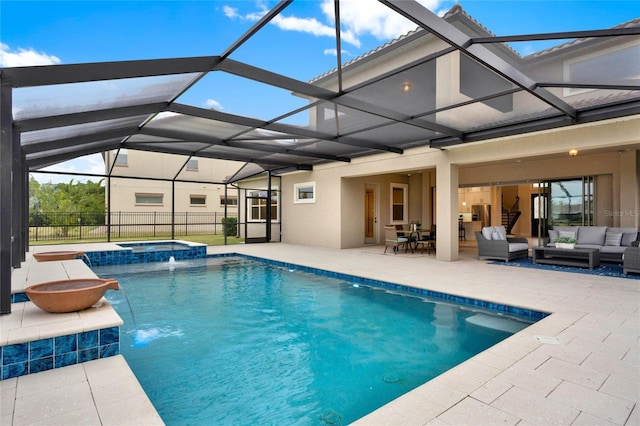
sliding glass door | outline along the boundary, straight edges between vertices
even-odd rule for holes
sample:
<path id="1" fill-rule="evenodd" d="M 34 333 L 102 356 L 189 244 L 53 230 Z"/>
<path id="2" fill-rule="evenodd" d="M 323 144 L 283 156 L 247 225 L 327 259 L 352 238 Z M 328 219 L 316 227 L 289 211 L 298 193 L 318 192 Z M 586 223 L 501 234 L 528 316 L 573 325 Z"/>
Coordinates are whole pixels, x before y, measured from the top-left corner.
<path id="1" fill-rule="evenodd" d="M 561 180 L 548 182 L 549 194 L 548 213 L 549 225 L 558 226 L 594 225 L 594 181 L 595 177 L 587 176 L 579 179 Z"/>

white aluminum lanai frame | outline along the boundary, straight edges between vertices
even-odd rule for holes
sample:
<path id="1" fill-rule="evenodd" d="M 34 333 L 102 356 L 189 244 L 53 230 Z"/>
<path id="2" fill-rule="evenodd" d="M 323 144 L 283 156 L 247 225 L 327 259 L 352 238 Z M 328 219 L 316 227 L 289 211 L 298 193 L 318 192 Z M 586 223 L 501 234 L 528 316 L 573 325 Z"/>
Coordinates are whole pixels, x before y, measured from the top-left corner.
<path id="1" fill-rule="evenodd" d="M 311 170 L 315 165 L 335 161 L 342 162 L 383 151 L 401 154 L 410 147 L 429 146 L 436 148 L 638 114 L 640 110 L 640 86 L 637 80 L 597 76 L 587 81 L 547 81 L 522 71 L 524 59 L 506 46 L 505 42 L 572 38 L 588 47 L 622 36 L 635 41 L 640 33 L 640 18 L 610 29 L 564 33 L 496 37 L 488 33 L 474 38 L 412 0 L 380 0 L 387 7 L 416 24 L 417 30 L 359 59 L 343 64 L 339 53 L 336 69 L 308 83 L 232 59 L 233 54 L 293 2 L 281 1 L 223 53 L 216 56 L 10 68 L 0 69 L 0 116 L 1 120 L 0 161 L 0 314 L 10 313 L 11 267 L 19 267 L 28 249 L 27 230 L 28 172 L 84 155 L 124 148 L 240 162 L 236 174 L 219 182 L 230 183 L 268 171 L 271 176 L 297 170 Z M 274 117 L 256 119 L 177 103 L 178 98 L 209 75 L 217 73 L 229 74 L 285 92 L 304 101 L 304 105 Z M 425 36 L 439 40 L 442 49 L 352 86 L 345 84 L 345 76 L 377 57 L 395 49 L 408 48 Z M 453 53 L 464 57 L 462 72 L 472 73 L 477 81 L 464 101 L 451 99 L 447 104 L 435 103 L 434 61 Z M 497 116 L 475 117 L 472 124 L 451 118 L 470 104 L 496 104 Z M 287 118 L 301 114 L 320 114 L 329 112 L 336 118 L 332 126 L 286 124 Z M 592 100 L 571 106 L 553 91 L 583 88 L 595 91 Z M 408 97 L 388 96 L 386 92 L 406 79 L 417 83 Z M 340 1 L 335 1 L 336 49 L 341 52 Z M 101 91 L 101 82 L 110 82 L 121 89 L 114 96 Z M 528 106 L 520 111 L 510 103 L 515 95 Z M 614 92 L 616 96 L 596 96 Z"/>

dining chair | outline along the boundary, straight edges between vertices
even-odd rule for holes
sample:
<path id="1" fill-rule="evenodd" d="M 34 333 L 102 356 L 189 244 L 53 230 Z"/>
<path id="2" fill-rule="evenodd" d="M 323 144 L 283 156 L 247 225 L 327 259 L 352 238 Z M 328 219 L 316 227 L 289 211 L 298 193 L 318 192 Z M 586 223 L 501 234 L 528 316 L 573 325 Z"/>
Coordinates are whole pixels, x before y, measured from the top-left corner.
<path id="1" fill-rule="evenodd" d="M 393 247 L 394 254 L 397 254 L 398 249 L 403 246 L 407 252 L 409 239 L 405 237 L 398 236 L 398 233 L 396 227 L 390 225 L 388 226 L 384 226 L 385 236 L 385 248 L 384 253 L 386 253 L 388 247 Z"/>

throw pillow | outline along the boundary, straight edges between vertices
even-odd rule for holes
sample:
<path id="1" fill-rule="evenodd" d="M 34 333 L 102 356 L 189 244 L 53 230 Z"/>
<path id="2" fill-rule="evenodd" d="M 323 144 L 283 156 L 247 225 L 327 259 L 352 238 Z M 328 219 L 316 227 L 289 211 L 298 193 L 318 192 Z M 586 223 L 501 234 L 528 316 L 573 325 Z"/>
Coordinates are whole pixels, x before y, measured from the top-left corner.
<path id="1" fill-rule="evenodd" d="M 505 239 L 500 232 L 496 231 L 492 233 L 492 239 L 495 240 L 503 240 Z"/>
<path id="2" fill-rule="evenodd" d="M 633 242 L 637 240 L 638 234 L 637 232 L 623 232 L 623 235 L 621 241 L 621 246 L 631 246 Z"/>
<path id="3" fill-rule="evenodd" d="M 621 241 L 622 237 L 622 233 L 612 232 L 608 231 L 606 232 L 605 241 L 605 246 L 620 246 Z"/>
<path id="4" fill-rule="evenodd" d="M 504 226 L 500 225 L 498 226 L 494 226 L 494 231 L 498 232 L 499 233 L 501 237 L 500 239 L 502 240 L 506 240 L 506 230 Z M 494 239 L 496 239 L 495 237 Z"/>
<path id="5" fill-rule="evenodd" d="M 482 230 L 482 235 L 483 235 L 485 239 L 490 240 L 492 239 L 493 227 L 484 227 Z"/>

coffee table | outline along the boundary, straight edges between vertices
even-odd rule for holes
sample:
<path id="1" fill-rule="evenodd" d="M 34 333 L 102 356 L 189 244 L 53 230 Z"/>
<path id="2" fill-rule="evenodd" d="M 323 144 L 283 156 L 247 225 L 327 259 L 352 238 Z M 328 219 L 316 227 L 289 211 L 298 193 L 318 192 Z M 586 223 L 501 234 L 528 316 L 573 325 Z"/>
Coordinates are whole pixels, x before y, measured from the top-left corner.
<path id="1" fill-rule="evenodd" d="M 534 264 L 548 264 L 566 266 L 587 267 L 592 270 L 600 265 L 600 254 L 599 249 L 581 248 L 567 249 L 563 249 L 552 247 L 534 247 L 532 250 L 532 259 Z"/>

